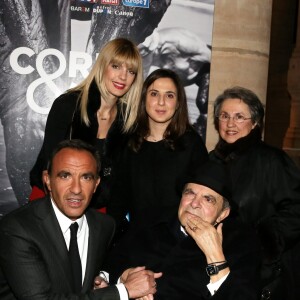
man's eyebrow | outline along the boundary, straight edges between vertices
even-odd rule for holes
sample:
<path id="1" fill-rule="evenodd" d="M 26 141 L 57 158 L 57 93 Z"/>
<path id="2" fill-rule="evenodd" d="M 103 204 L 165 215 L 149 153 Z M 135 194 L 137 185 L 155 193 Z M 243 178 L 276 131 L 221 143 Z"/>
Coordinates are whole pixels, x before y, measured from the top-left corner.
<path id="1" fill-rule="evenodd" d="M 191 188 L 186 188 L 182 191 L 185 192 L 191 192 L 195 193 L 193 189 Z"/>
<path id="2" fill-rule="evenodd" d="M 214 195 L 208 194 L 203 194 L 202 196 L 206 198 L 212 199 L 216 200 L 217 199 Z"/>
<path id="3" fill-rule="evenodd" d="M 72 174 L 70 172 L 65 170 L 62 170 L 58 172 L 57 175 L 57 176 L 66 175 Z"/>
<path id="4" fill-rule="evenodd" d="M 88 176 L 93 178 L 93 179 L 97 176 L 92 172 L 85 172 L 87 173 L 83 173 L 82 176 Z"/>

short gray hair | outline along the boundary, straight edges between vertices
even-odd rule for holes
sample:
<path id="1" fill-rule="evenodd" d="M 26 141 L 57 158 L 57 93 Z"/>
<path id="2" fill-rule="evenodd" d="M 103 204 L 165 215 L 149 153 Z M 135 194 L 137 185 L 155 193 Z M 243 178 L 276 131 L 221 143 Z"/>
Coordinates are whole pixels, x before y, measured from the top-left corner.
<path id="1" fill-rule="evenodd" d="M 251 114 L 251 118 L 254 125 L 255 122 L 262 133 L 264 125 L 263 121 L 264 117 L 264 108 L 262 103 L 256 94 L 252 91 L 248 89 L 241 87 L 237 86 L 235 87 L 226 89 L 224 92 L 217 97 L 214 103 L 214 124 L 217 131 L 219 127 L 219 120 L 218 118 L 223 102 L 228 99 L 239 99 L 245 103 L 249 108 Z"/>

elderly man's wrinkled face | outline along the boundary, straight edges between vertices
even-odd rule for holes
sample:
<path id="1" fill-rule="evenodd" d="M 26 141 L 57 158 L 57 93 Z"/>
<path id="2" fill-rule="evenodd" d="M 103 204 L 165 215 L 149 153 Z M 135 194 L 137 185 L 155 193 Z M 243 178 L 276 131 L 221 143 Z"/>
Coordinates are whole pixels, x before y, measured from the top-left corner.
<path id="1" fill-rule="evenodd" d="M 83 215 L 100 181 L 100 179 L 97 174 L 97 166 L 96 161 L 92 154 L 85 150 L 79 150 L 68 148 L 64 148 L 57 153 L 53 158 L 51 174 L 45 173 L 44 176 L 44 180 L 50 192 L 51 197 L 56 205 L 62 213 L 72 220 L 75 220 Z"/>
<path id="2" fill-rule="evenodd" d="M 211 224 L 219 223 L 228 216 L 230 208 L 223 210 L 223 197 L 211 189 L 205 186 L 197 184 L 192 183 L 188 183 L 184 189 L 182 196 L 181 201 L 179 208 L 178 215 L 180 221 L 183 226 L 185 226 L 187 218 L 192 215 L 199 217 L 203 220 Z"/>

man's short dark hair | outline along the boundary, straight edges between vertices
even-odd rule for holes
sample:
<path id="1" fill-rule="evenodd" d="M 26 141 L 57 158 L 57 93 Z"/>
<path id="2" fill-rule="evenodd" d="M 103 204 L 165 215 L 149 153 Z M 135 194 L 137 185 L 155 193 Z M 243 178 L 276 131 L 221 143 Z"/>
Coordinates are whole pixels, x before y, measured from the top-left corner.
<path id="1" fill-rule="evenodd" d="M 96 161 L 97 169 L 97 173 L 99 176 L 101 168 L 101 164 L 100 155 L 97 149 L 91 145 L 79 139 L 73 139 L 71 140 L 65 140 L 59 143 L 54 149 L 50 156 L 48 161 L 47 168 L 48 174 L 51 174 L 53 160 L 56 154 L 63 149 L 67 148 L 76 150 L 81 151 L 86 151 L 92 154 L 92 155 Z"/>

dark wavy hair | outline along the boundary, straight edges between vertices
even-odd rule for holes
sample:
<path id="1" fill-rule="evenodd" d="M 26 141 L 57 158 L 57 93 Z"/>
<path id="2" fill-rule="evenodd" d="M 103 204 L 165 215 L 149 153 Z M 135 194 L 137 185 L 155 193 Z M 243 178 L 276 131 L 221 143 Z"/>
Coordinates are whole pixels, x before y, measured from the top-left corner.
<path id="1" fill-rule="evenodd" d="M 218 131 L 219 125 L 219 120 L 218 118 L 223 102 L 228 99 L 239 99 L 245 103 L 249 107 L 251 118 L 253 124 L 257 123 L 256 128 L 257 126 L 262 134 L 264 126 L 264 108 L 262 103 L 256 94 L 252 91 L 248 89 L 241 87 L 237 86 L 235 87 L 226 89 L 224 92 L 217 97 L 214 103 L 214 125 L 216 130 Z"/>
<path id="2" fill-rule="evenodd" d="M 134 131 L 129 141 L 129 146 L 133 151 L 138 152 L 140 149 L 145 137 L 147 137 L 150 133 L 148 115 L 146 111 L 146 105 L 147 91 L 154 81 L 161 78 L 168 78 L 172 80 L 176 87 L 177 91 L 177 102 L 178 106 L 164 134 L 164 140 L 167 146 L 174 150 L 175 148 L 175 143 L 178 138 L 185 133 L 187 129 L 191 129 L 192 128 L 189 121 L 187 101 L 184 87 L 178 75 L 174 71 L 167 69 L 157 69 L 150 74 L 146 79 L 143 85 L 142 89 L 141 100 L 139 104 L 138 113 L 137 117 Z"/>

